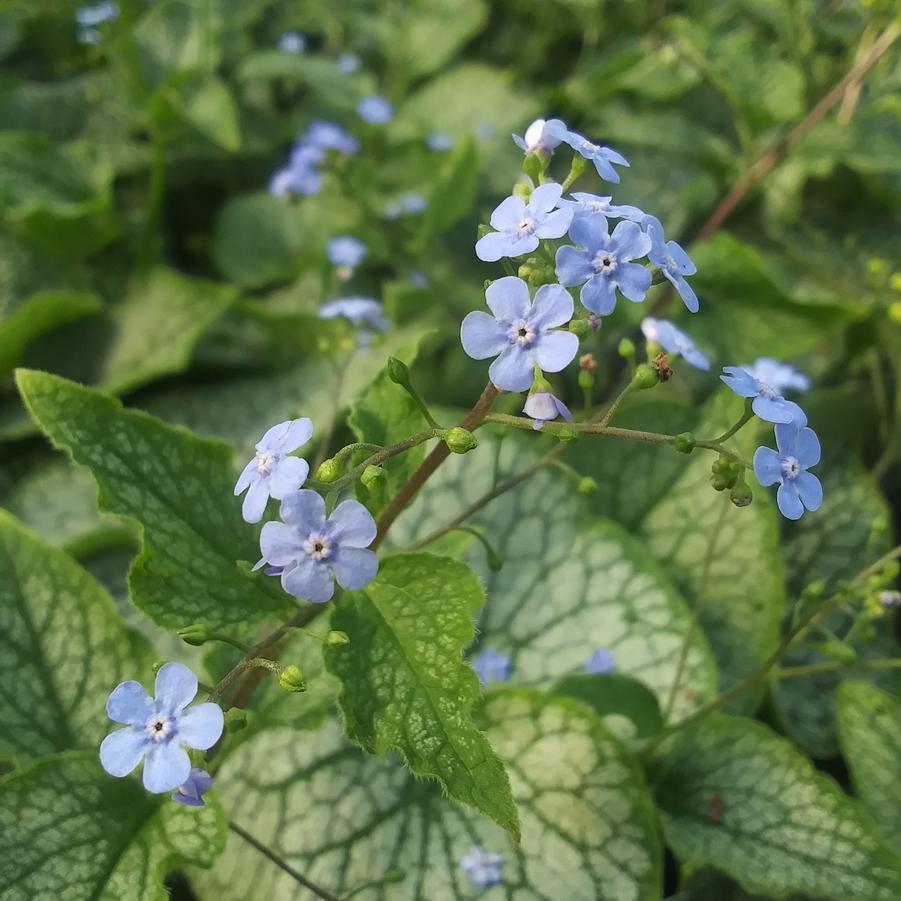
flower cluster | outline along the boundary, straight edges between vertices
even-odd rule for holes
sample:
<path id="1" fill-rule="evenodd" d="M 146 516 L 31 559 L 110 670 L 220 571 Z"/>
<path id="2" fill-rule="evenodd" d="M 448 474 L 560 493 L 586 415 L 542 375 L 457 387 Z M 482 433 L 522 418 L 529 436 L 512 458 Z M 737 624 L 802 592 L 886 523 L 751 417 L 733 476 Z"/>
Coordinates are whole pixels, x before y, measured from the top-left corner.
<path id="1" fill-rule="evenodd" d="M 485 648 L 472 659 L 472 665 L 483 687 L 493 683 L 502 683 L 510 680 L 512 673 L 512 661 L 510 656 L 491 648 Z M 613 652 L 606 648 L 599 648 L 592 653 L 582 665 L 586 673 L 599 675 L 611 673 L 615 668 Z"/>
<path id="2" fill-rule="evenodd" d="M 320 166 L 330 152 L 346 155 L 355 154 L 359 149 L 359 142 L 338 124 L 325 120 L 314 120 L 298 138 L 290 153 L 288 165 L 277 170 L 270 180 L 270 193 L 279 198 L 290 194 L 299 195 L 309 195 L 318 193 L 322 184 Z"/>
<path id="3" fill-rule="evenodd" d="M 112 0 L 100 0 L 102 1 L 91 5 L 79 7 L 76 11 L 75 16 L 77 28 L 77 37 L 80 43 L 88 45 L 94 45 L 100 42 L 102 36 L 99 26 L 116 20 L 119 16 L 119 6 Z"/>

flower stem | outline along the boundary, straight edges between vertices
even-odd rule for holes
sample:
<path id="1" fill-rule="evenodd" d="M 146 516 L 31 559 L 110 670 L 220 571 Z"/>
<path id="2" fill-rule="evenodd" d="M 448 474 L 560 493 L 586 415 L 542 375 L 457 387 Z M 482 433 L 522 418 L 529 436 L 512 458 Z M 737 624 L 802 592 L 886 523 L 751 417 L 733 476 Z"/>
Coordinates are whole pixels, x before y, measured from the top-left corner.
<path id="1" fill-rule="evenodd" d="M 774 676 L 778 680 L 830 673 L 853 672 L 867 670 L 887 670 L 901 668 L 901 658 L 890 658 L 886 659 L 864 660 L 851 663 L 839 661 L 832 661 L 777 669 Z"/>

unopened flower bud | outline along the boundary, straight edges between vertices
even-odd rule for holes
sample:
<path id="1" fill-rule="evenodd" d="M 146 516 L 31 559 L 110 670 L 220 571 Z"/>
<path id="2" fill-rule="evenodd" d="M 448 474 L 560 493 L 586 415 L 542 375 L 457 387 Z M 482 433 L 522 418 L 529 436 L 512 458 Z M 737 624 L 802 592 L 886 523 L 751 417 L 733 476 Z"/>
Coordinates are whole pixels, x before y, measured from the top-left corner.
<path id="1" fill-rule="evenodd" d="M 657 370 L 652 366 L 648 364 L 642 364 L 637 367 L 633 376 L 633 384 L 640 389 L 648 389 L 657 385 L 660 380 Z"/>
<path id="2" fill-rule="evenodd" d="M 578 376 L 578 384 L 581 388 L 586 389 L 592 388 L 595 382 L 595 378 L 592 372 L 587 370 L 580 370 Z"/>
<path id="3" fill-rule="evenodd" d="M 591 334 L 591 328 L 586 319 L 578 318 L 573 318 L 569 324 L 569 331 L 577 336 L 580 340 L 585 338 Z"/>
<path id="4" fill-rule="evenodd" d="M 634 358 L 636 349 L 633 341 L 627 338 L 620 339 L 617 350 L 620 356 L 627 360 L 630 360 Z"/>
<path id="5" fill-rule="evenodd" d="M 225 711 L 224 717 L 225 727 L 230 733 L 238 732 L 244 729 L 248 724 L 248 713 L 245 709 L 237 707 L 232 707 Z"/>
<path id="6" fill-rule="evenodd" d="M 517 272 L 518 277 L 527 281 L 535 270 L 535 267 L 533 261 L 529 260 L 519 265 Z"/>
<path id="7" fill-rule="evenodd" d="M 316 474 L 316 479 L 321 482 L 329 484 L 336 481 L 342 475 L 342 468 L 339 462 L 333 458 L 329 458 L 322 462 L 318 468 Z"/>
<path id="8" fill-rule="evenodd" d="M 479 446 L 473 434 L 469 431 L 461 427 L 457 426 L 450 429 L 445 433 L 444 438 L 445 443 L 452 452 L 458 454 L 464 454 Z"/>
<path id="9" fill-rule="evenodd" d="M 388 376 L 393 383 L 403 386 L 409 385 L 410 381 L 409 369 L 405 363 L 395 357 L 392 356 L 388 358 L 386 369 Z"/>
<path id="10" fill-rule="evenodd" d="M 186 643 L 192 646 L 200 646 L 211 639 L 211 634 L 206 626 L 202 624 L 197 623 L 178 630 L 177 635 Z"/>
<path id="11" fill-rule="evenodd" d="M 326 646 L 333 649 L 345 646 L 350 644 L 350 639 L 346 632 L 338 630 L 330 630 L 325 637 L 325 642 Z"/>
<path id="12" fill-rule="evenodd" d="M 533 188 L 525 182 L 519 182 L 513 186 L 512 194 L 521 198 L 527 202 L 531 196 Z"/>
<path id="13" fill-rule="evenodd" d="M 530 274 L 527 280 L 530 285 L 534 287 L 540 287 L 544 285 L 553 283 L 556 279 L 556 275 L 553 269 L 546 266 L 534 268 Z"/>
<path id="14" fill-rule="evenodd" d="M 695 447 L 695 439 L 692 433 L 688 432 L 684 432 L 674 436 L 674 447 L 679 453 L 691 454 Z"/>
<path id="15" fill-rule="evenodd" d="M 579 432 L 570 426 L 565 425 L 558 428 L 554 434 L 562 443 L 573 443 L 578 440 L 580 436 Z"/>
<path id="16" fill-rule="evenodd" d="M 488 545 L 487 548 L 487 563 L 490 570 L 494 572 L 497 572 L 501 570 L 503 566 L 503 559 L 499 553 L 492 546 Z"/>
<path id="17" fill-rule="evenodd" d="M 737 507 L 745 507 L 751 504 L 753 497 L 752 491 L 742 477 L 731 487 L 730 496 L 731 502 Z"/>
<path id="18" fill-rule="evenodd" d="M 385 473 L 382 467 L 369 464 L 363 471 L 360 477 L 361 483 L 368 489 L 373 490 L 385 477 Z"/>
<path id="19" fill-rule="evenodd" d="M 279 684 L 282 689 L 291 692 L 301 692 L 306 691 L 307 686 L 302 671 L 298 665 L 290 664 L 283 667 L 279 674 Z"/>
<path id="20" fill-rule="evenodd" d="M 598 485 L 595 479 L 588 477 L 582 477 L 578 484 L 578 492 L 583 495 L 589 495 L 598 492 Z"/>

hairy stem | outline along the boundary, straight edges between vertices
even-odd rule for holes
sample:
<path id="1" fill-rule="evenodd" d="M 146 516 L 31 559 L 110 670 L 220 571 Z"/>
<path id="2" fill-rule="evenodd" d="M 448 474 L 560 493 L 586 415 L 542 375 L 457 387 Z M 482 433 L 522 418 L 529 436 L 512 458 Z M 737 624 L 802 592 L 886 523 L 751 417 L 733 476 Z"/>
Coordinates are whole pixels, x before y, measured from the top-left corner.
<path id="1" fill-rule="evenodd" d="M 775 678 L 780 680 L 829 673 L 853 672 L 871 670 L 886 670 L 901 668 L 901 657 L 884 659 L 864 660 L 848 663 L 840 661 L 834 661 L 782 668 L 778 669 L 774 674 Z"/>

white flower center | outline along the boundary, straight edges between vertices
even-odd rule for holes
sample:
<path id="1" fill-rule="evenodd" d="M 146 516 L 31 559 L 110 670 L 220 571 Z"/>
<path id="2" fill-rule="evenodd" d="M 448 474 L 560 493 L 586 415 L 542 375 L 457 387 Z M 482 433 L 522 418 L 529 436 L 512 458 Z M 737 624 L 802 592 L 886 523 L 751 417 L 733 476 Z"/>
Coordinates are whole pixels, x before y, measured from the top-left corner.
<path id="1" fill-rule="evenodd" d="M 523 319 L 513 323 L 508 335 L 511 344 L 515 344 L 521 347 L 527 347 L 531 346 L 535 338 L 535 334 L 531 325 Z"/>
<path id="2" fill-rule="evenodd" d="M 617 267 L 617 260 L 610 252 L 601 250 L 594 256 L 593 267 L 595 272 L 601 275 L 608 276 L 612 274 Z"/>
<path id="3" fill-rule="evenodd" d="M 310 534 L 304 542 L 303 549 L 308 556 L 317 561 L 330 558 L 332 552 L 330 540 L 324 534 L 315 532 Z"/>
<path id="4" fill-rule="evenodd" d="M 264 477 L 270 475 L 279 460 L 279 455 L 268 451 L 260 451 L 256 453 L 256 465 L 258 473 Z"/>
<path id="5" fill-rule="evenodd" d="M 764 397 L 771 398 L 778 396 L 777 390 L 773 387 L 759 380 L 758 379 L 757 385 L 759 393 Z"/>
<path id="6" fill-rule="evenodd" d="M 150 740 L 154 742 L 161 742 L 167 739 L 172 730 L 172 722 L 167 716 L 158 713 L 151 716 L 146 722 L 145 726 L 147 734 Z"/>
<path id="7" fill-rule="evenodd" d="M 536 222 L 532 217 L 527 217 L 518 223 L 515 230 L 517 237 L 521 238 L 533 234 L 536 226 Z"/>
<path id="8" fill-rule="evenodd" d="M 584 138 L 579 147 L 579 152 L 585 156 L 592 156 L 598 153 L 600 146 L 591 142 Z"/>
<path id="9" fill-rule="evenodd" d="M 678 274 L 679 268 L 677 263 L 673 256 L 667 255 L 664 260 L 664 268 L 672 274 Z"/>
<path id="10" fill-rule="evenodd" d="M 595 212 L 605 212 L 609 209 L 610 205 L 608 201 L 590 201 L 583 204 L 589 210 Z"/>
<path id="11" fill-rule="evenodd" d="M 788 456 L 783 458 L 781 467 L 784 477 L 790 480 L 795 479 L 801 472 L 801 467 L 796 457 Z"/>

